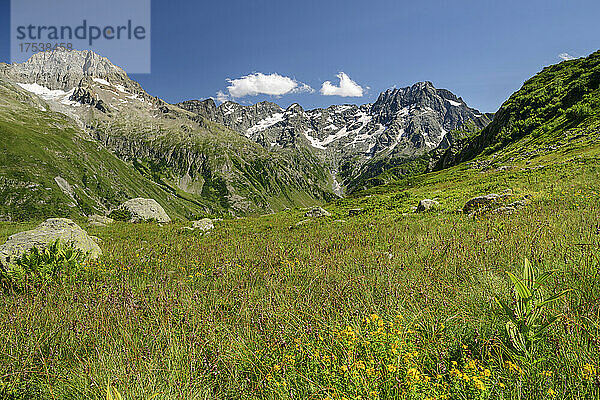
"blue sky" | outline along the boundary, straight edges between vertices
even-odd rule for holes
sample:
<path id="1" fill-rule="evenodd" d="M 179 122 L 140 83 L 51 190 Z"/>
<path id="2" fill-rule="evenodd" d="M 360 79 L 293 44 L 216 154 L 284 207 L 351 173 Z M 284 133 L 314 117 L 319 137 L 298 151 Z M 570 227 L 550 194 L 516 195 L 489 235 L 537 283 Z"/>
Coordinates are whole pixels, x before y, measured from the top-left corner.
<path id="1" fill-rule="evenodd" d="M 437 87 L 446 88 L 463 97 L 468 104 L 483 111 L 495 111 L 524 81 L 547 65 L 560 62 L 559 54 L 564 53 L 577 57 L 584 56 L 600 48 L 600 30 L 598 26 L 599 1 L 506 0 L 502 1 L 376 1 L 190 1 L 174 0 L 170 1 L 152 1 L 152 73 L 131 75 L 151 94 L 171 102 L 216 96 L 219 91 L 238 102 L 247 103 L 269 100 L 284 106 L 297 102 L 306 108 L 322 107 L 333 104 L 373 102 L 381 91 L 391 87 L 403 87 L 422 80 L 432 81 Z M 10 62 L 9 39 L 9 0 L 0 0 L 0 61 Z M 289 93 L 278 96 L 243 94 L 252 93 L 249 83 L 256 83 L 264 91 Z M 332 82 L 324 92 L 334 94 L 327 97 L 320 92 L 325 81 Z M 344 73 L 345 85 L 338 90 L 340 72 Z M 314 91 L 297 90 L 309 85 Z M 343 97 L 339 93 L 362 96 Z M 252 79 L 239 79 L 254 74 Z"/>

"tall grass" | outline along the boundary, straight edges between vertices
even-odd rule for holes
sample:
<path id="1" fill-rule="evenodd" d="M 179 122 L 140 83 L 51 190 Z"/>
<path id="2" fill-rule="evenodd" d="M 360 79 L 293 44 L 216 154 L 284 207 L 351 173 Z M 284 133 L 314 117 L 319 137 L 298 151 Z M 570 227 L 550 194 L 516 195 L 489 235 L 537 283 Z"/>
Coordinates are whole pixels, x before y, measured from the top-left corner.
<path id="1" fill-rule="evenodd" d="M 258 218 L 224 221 L 206 234 L 184 230 L 180 224 L 165 225 L 116 223 L 106 228 L 88 227 L 90 233 L 103 238 L 104 258 L 87 266 L 78 281 L 61 283 L 25 293 L 6 293 L 0 296 L 0 391 L 5 398 L 77 399 L 103 399 L 108 382 L 127 399 L 145 399 L 158 392 L 157 399 L 303 398 L 352 397 L 340 386 L 330 385 L 326 391 L 301 369 L 286 368 L 284 377 L 278 377 L 272 369 L 296 349 L 297 340 L 322 352 L 336 352 L 335 334 L 349 327 L 359 333 L 364 320 L 374 314 L 389 322 L 402 314 L 412 348 L 424 357 L 414 368 L 445 386 L 476 375 L 468 367 L 472 359 L 479 374 L 487 368 L 492 376 L 485 382 L 486 390 L 456 390 L 449 398 L 548 399 L 600 398 L 599 366 L 600 352 L 599 218 L 600 196 L 590 184 L 598 177 L 594 172 L 555 187 L 515 215 L 472 218 L 452 212 L 403 215 L 404 207 L 369 210 L 367 214 L 336 221 L 344 212 L 345 204 L 330 207 L 336 216 L 296 226 L 303 213 L 291 211 Z M 505 271 L 519 274 L 526 257 L 541 271 L 558 270 L 542 289 L 549 295 L 573 288 L 572 292 L 551 306 L 551 313 L 563 316 L 559 325 L 553 326 L 537 351 L 535 364 L 525 365 L 504 353 L 506 316 L 494 300 L 496 296 L 510 303 L 512 285 Z M 426 398 L 417 393 L 392 392 L 396 396 Z M 406 384 L 408 365 L 396 379 Z M 332 338 L 329 345 L 318 344 L 319 336 Z M 289 383 L 275 388 L 271 382 L 281 378 Z M 337 373 L 349 366 L 338 357 Z M 444 344 L 437 343 L 442 325 Z"/>

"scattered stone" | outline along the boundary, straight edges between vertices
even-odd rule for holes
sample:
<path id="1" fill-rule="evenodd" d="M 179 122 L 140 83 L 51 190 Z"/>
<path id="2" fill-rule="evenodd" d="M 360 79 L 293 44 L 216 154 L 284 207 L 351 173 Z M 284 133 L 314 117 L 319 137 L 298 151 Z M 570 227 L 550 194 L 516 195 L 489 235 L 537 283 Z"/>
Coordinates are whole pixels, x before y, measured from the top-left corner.
<path id="1" fill-rule="evenodd" d="M 88 222 L 90 225 L 97 226 L 106 226 L 109 224 L 113 223 L 114 221 L 113 219 L 106 216 L 98 215 L 93 215 L 88 217 Z"/>
<path id="2" fill-rule="evenodd" d="M 214 225 L 212 220 L 208 218 L 206 218 L 193 222 L 193 229 L 198 229 L 203 231 L 204 232 L 208 231 L 214 228 Z"/>
<path id="3" fill-rule="evenodd" d="M 156 220 L 157 222 L 164 223 L 172 221 L 161 205 L 153 199 L 135 198 L 136 199 L 131 199 L 122 204 L 119 208 L 127 210 L 131 213 L 132 216 L 130 222 L 141 222 L 149 220 Z"/>
<path id="4" fill-rule="evenodd" d="M 427 199 L 422 199 L 418 204 L 414 212 L 417 213 L 431 211 L 438 207 L 439 206 L 439 202 L 435 200 Z"/>
<path id="5" fill-rule="evenodd" d="M 498 172 L 501 172 L 513 169 L 516 168 L 512 165 L 504 165 L 506 166 L 501 166 L 498 168 L 497 169 Z"/>
<path id="6" fill-rule="evenodd" d="M 310 219 L 307 219 L 300 221 L 295 224 L 295 226 L 300 226 L 310 223 L 311 221 Z"/>
<path id="7" fill-rule="evenodd" d="M 463 212 L 467 214 L 483 209 L 487 209 L 494 203 L 501 199 L 503 197 L 511 195 L 507 194 L 500 195 L 495 193 L 493 193 L 482 196 L 475 197 L 471 199 L 465 204 L 463 208 Z"/>
<path id="8" fill-rule="evenodd" d="M 528 203 L 528 201 L 526 197 L 525 199 L 519 200 L 512 203 L 508 204 L 509 207 L 520 208 L 525 207 Z"/>
<path id="9" fill-rule="evenodd" d="M 348 214 L 349 212 L 349 216 L 354 216 L 362 214 L 366 212 L 366 210 L 362 208 L 357 208 L 353 209 L 349 209 Z"/>
<path id="10" fill-rule="evenodd" d="M 6 242 L 0 246 L 0 264 L 7 265 L 14 260 L 19 258 L 30 249 L 34 247 L 41 249 L 58 239 L 64 243 L 68 243 L 85 253 L 89 253 L 89 258 L 96 258 L 103 253 L 97 243 L 80 227 L 76 223 L 69 219 L 63 218 L 52 218 L 47 220 L 33 230 L 21 232 L 10 236 Z"/>
<path id="11" fill-rule="evenodd" d="M 331 216 L 331 213 L 321 207 L 317 207 L 312 209 L 305 213 L 305 217 L 315 218 L 327 216 Z"/>

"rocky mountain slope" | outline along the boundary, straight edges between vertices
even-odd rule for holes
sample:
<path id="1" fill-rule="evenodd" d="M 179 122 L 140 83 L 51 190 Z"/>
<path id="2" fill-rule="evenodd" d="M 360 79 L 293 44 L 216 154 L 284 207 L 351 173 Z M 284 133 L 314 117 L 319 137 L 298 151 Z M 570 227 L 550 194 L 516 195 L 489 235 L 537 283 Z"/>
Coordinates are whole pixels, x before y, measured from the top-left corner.
<path id="1" fill-rule="evenodd" d="M 358 178 L 364 179 L 382 172 L 385 167 L 410 160 L 440 146 L 449 147 L 448 133 L 468 123 L 478 128 L 486 126 L 490 121 L 490 116 L 467 106 L 463 100 L 447 90 L 435 88 L 431 82 L 420 82 L 410 87 L 388 90 L 380 94 L 375 103 L 360 105 L 336 105 L 323 109 L 305 110 L 296 103 L 285 109 L 266 101 L 248 107 L 229 101 L 217 106 L 212 99 L 187 101 L 176 105 L 182 108 L 230 128 L 268 149 L 279 148 L 309 148 L 337 180 L 339 185 L 352 188 Z"/>
<path id="2" fill-rule="evenodd" d="M 49 208 L 87 213 L 106 211 L 133 196 L 173 199 L 171 212 L 190 217 L 200 214 L 245 214 L 270 212 L 293 206 L 314 204 L 362 187 L 362 183 L 388 169 L 411 162 L 434 148 L 448 148 L 452 131 L 466 124 L 482 129 L 490 118 L 467 106 L 464 101 L 447 90 L 437 89 L 429 82 L 422 82 L 406 88 L 389 90 L 381 94 L 375 103 L 362 105 L 335 105 L 324 109 L 306 110 L 296 103 L 285 109 L 266 101 L 247 107 L 228 101 L 217 107 L 212 100 L 190 101 L 172 105 L 147 93 L 120 68 L 91 51 L 57 51 L 39 53 L 23 64 L 0 64 L 3 136 L 20 144 L 7 148 L 0 178 L 5 180 L 2 197 L 6 200 L 5 217 L 15 217 Z M 23 191 L 32 184 L 49 189 L 45 194 L 56 193 L 48 206 L 49 197 Z M 45 132 L 56 132 L 55 147 L 44 146 Z M 107 183 L 90 182 L 90 176 L 102 180 L 107 170 L 116 171 Z M 32 154 L 25 156 L 25 140 L 30 140 Z M 29 167 L 31 174 L 14 178 Z M 21 211 L 15 211 L 15 202 L 22 204 Z"/>
<path id="3" fill-rule="evenodd" d="M 491 123 L 483 129 L 474 131 L 462 136 L 438 156 L 432 170 L 439 170 L 471 160 L 480 155 L 497 155 L 497 152 L 517 143 L 521 143 L 521 154 L 514 158 L 531 156 L 542 151 L 553 151 L 566 144 L 586 137 L 590 139 L 598 136 L 597 117 L 600 110 L 600 50 L 587 57 L 563 62 L 547 67 L 530 79 L 502 105 Z M 508 154 L 512 149 L 502 152 Z"/>
<path id="4" fill-rule="evenodd" d="M 63 140 L 83 140 L 112 155 L 159 188 L 165 194 L 180 199 L 186 213 L 232 213 L 237 214 L 270 212 L 288 206 L 312 204 L 333 197 L 328 176 L 312 153 L 304 150 L 272 152 L 229 129 L 149 95 L 120 69 L 106 59 L 88 51 L 55 51 L 36 54 L 27 63 L 10 65 L 0 64 L 0 81 L 4 89 L 2 94 L 4 118 L 7 130 L 17 130 L 39 122 L 33 120 L 50 116 L 61 119 L 72 128 Z M 71 175 L 70 187 L 83 179 L 83 168 L 78 171 L 65 171 L 66 165 L 49 163 L 41 166 L 46 176 Z M 117 205 L 112 192 L 91 203 L 94 210 Z M 25 115 L 19 109 L 22 105 L 21 98 L 27 98 L 30 109 Z M 3 171 L 11 169 L 16 173 L 22 166 L 12 165 L 9 158 Z M 15 159 L 22 159 L 23 149 L 12 147 Z M 105 161 L 95 160 L 101 164 L 87 168 L 106 169 Z M 49 187 L 59 185 L 47 180 L 36 184 Z M 37 208 L 45 208 L 44 201 L 40 200 Z M 25 179 L 17 185 L 33 183 Z M 53 121 L 46 121 L 49 128 Z M 59 158 L 63 156 L 57 148 Z"/>

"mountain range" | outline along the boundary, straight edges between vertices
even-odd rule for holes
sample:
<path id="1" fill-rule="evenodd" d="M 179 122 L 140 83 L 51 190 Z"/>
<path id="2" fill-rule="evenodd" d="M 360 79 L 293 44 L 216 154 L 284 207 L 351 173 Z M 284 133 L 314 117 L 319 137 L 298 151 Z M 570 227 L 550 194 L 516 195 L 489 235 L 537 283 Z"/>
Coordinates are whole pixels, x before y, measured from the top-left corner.
<path id="1" fill-rule="evenodd" d="M 127 199 L 138 196 L 156 198 L 175 217 L 193 218 L 203 215 L 238 215 L 267 213 L 290 207 L 311 205 L 360 190 L 389 170 L 411 173 L 431 167 L 431 154 L 443 154 L 455 145 L 456 132 L 481 130 L 489 124 L 494 115 L 479 112 L 448 90 L 435 88 L 431 82 L 419 82 L 409 87 L 384 91 L 373 104 L 345 104 L 310 110 L 294 104 L 285 109 L 270 101 L 247 106 L 228 101 L 217 106 L 212 99 L 194 100 L 171 104 L 149 94 L 120 68 L 107 59 L 89 51 L 55 51 L 37 53 L 23 64 L 0 64 L 0 126 L 3 137 L 2 181 L 0 215 L 5 219 L 17 219 L 40 214 L 87 214 L 108 211 Z"/>

